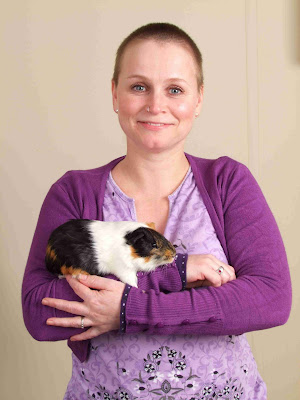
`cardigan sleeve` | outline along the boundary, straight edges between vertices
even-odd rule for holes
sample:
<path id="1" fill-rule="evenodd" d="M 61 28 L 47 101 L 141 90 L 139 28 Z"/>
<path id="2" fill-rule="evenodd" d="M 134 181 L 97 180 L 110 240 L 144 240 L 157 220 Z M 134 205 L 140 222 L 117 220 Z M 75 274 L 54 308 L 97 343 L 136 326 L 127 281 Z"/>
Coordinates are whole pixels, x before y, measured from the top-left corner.
<path id="1" fill-rule="evenodd" d="M 38 220 L 26 266 L 23 278 L 22 289 L 22 303 L 24 323 L 27 329 L 34 339 L 41 341 L 54 341 L 67 339 L 75 334 L 82 333 L 82 329 L 50 326 L 46 324 L 46 320 L 51 317 L 69 317 L 74 315 L 41 304 L 43 297 L 50 297 L 72 301 L 83 301 L 76 294 L 65 279 L 59 279 L 53 275 L 46 269 L 45 262 L 45 254 L 48 240 L 52 231 L 57 227 L 70 219 L 76 219 L 81 218 L 82 212 L 80 208 L 82 201 L 82 196 L 78 195 L 80 188 L 76 187 L 73 192 L 57 181 L 50 189 L 43 203 Z M 164 292 L 181 290 L 183 285 L 181 276 L 178 267 L 175 262 L 141 277 L 141 279 L 148 289 L 154 289 Z M 112 279 L 118 279 L 111 274 Z"/>
<path id="2" fill-rule="evenodd" d="M 291 307 L 291 283 L 286 254 L 282 240 L 275 220 L 257 183 L 247 168 L 242 164 L 236 163 L 235 167 L 227 174 L 226 179 L 219 176 L 215 183 L 215 188 L 219 193 L 221 205 L 223 209 L 223 226 L 230 263 L 235 268 L 237 279 L 217 288 L 211 287 L 204 287 L 187 290 L 177 293 L 160 293 L 150 290 L 144 292 L 140 289 L 132 288 L 129 292 L 125 311 L 126 317 L 126 333 L 143 332 L 157 334 L 190 334 L 213 335 L 236 335 L 251 331 L 264 329 L 284 324 L 288 319 Z"/>
<path id="3" fill-rule="evenodd" d="M 26 328 L 33 337 L 37 340 L 44 341 L 49 340 L 60 340 L 68 338 L 77 332 L 82 332 L 81 329 L 54 327 L 46 325 L 46 320 L 51 317 L 63 317 L 70 316 L 70 314 L 53 308 L 42 305 L 41 302 L 44 297 L 51 297 L 69 300 L 82 301 L 76 294 L 65 279 L 59 279 L 53 275 L 46 269 L 45 262 L 45 255 L 48 240 L 52 231 L 58 226 L 70 219 L 74 219 L 79 218 L 79 209 L 75 203 L 57 182 L 50 189 L 46 197 L 42 206 L 30 250 L 23 278 L 22 289 L 22 298 L 23 316 Z"/>

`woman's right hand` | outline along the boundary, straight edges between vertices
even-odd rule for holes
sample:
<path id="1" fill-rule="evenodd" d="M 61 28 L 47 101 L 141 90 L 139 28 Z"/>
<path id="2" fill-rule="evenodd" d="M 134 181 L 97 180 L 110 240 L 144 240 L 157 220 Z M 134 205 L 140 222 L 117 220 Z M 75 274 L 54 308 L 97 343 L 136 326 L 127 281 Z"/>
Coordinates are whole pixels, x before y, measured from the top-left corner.
<path id="1" fill-rule="evenodd" d="M 205 254 L 201 255 L 189 255 L 186 268 L 186 273 L 187 283 L 186 288 L 191 288 L 205 286 L 211 286 L 218 287 L 232 280 L 236 279 L 235 271 L 233 267 L 220 261 L 219 259 L 214 256 L 210 254 Z M 221 266 L 224 268 L 223 272 L 219 274 L 218 270 Z"/>

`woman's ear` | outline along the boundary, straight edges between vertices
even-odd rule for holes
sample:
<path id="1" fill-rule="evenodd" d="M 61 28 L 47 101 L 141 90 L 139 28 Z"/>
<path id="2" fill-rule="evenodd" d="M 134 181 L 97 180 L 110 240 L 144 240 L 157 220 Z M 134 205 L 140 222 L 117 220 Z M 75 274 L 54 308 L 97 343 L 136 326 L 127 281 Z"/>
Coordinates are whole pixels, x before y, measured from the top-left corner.
<path id="1" fill-rule="evenodd" d="M 202 108 L 203 102 L 203 96 L 204 90 L 204 86 L 202 85 L 198 94 L 196 107 L 195 114 L 196 118 L 200 113 Z"/>
<path id="2" fill-rule="evenodd" d="M 110 81 L 112 82 L 112 93 L 113 107 L 115 111 L 118 109 L 117 94 L 117 86 L 114 80 Z"/>

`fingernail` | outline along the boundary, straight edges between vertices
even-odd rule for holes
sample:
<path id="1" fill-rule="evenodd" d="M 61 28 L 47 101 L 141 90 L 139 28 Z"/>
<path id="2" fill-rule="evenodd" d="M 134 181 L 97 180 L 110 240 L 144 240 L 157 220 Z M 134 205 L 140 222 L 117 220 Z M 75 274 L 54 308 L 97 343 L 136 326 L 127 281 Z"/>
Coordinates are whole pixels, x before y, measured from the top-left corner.
<path id="1" fill-rule="evenodd" d="M 51 325 L 55 322 L 52 320 L 47 320 L 46 323 L 49 325 Z"/>
<path id="2" fill-rule="evenodd" d="M 87 275 L 83 274 L 79 274 L 78 279 L 82 280 L 86 280 L 87 279 Z"/>
<path id="3" fill-rule="evenodd" d="M 49 304 L 48 300 L 44 299 L 42 301 L 43 306 L 44 305 L 48 305 Z"/>

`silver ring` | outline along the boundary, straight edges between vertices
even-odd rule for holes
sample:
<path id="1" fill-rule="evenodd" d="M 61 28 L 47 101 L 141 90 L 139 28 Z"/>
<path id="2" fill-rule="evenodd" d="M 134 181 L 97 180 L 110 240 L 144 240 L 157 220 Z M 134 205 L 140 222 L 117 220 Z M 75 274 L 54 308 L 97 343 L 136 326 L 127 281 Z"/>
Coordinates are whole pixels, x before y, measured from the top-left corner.
<path id="1" fill-rule="evenodd" d="M 215 271 L 220 275 L 223 273 L 224 269 L 224 268 L 225 267 L 221 266 Z"/>
<path id="2" fill-rule="evenodd" d="M 82 316 L 81 317 L 81 328 L 84 329 L 84 318 L 86 317 Z"/>

